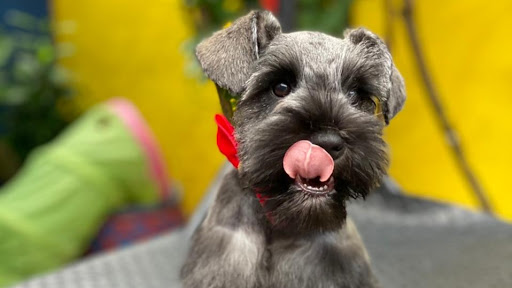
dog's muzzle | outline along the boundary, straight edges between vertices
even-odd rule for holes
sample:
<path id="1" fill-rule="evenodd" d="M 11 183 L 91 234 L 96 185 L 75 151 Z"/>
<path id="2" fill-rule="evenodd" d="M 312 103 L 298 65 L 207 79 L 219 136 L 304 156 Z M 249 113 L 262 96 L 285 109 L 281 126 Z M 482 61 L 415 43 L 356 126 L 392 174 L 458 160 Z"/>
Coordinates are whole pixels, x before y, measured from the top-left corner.
<path id="1" fill-rule="evenodd" d="M 306 140 L 301 140 L 292 145 L 287 151 L 283 159 L 283 167 L 288 176 L 295 180 L 295 184 L 304 191 L 311 194 L 320 195 L 327 194 L 334 189 L 334 180 L 332 176 L 334 168 L 334 161 L 330 154 L 321 147 Z"/>

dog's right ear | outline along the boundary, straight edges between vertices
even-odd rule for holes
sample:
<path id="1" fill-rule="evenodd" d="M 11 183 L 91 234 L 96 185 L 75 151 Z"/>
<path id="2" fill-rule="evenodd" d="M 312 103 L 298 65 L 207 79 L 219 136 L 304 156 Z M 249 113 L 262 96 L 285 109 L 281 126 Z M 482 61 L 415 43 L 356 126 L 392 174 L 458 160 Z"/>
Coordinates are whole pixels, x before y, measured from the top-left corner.
<path id="1" fill-rule="evenodd" d="M 344 34 L 347 39 L 353 44 L 360 48 L 359 53 L 359 57 L 369 62 L 376 62 L 383 63 L 385 68 L 388 68 L 381 71 L 385 73 L 374 73 L 381 80 L 377 82 L 383 83 L 386 91 L 382 91 L 383 103 L 383 113 L 386 124 L 389 124 L 389 122 L 402 108 L 406 99 L 404 81 L 400 73 L 394 63 L 391 55 L 384 42 L 375 34 L 364 28 L 358 28 L 356 29 L 347 29 Z"/>
<path id="2" fill-rule="evenodd" d="M 269 11 L 253 11 L 248 14 L 238 19 L 229 27 L 215 33 L 210 37 L 201 42 L 196 49 L 196 55 L 202 68 L 206 75 L 220 87 L 228 90 L 232 95 L 241 95 L 245 88 L 245 83 L 250 76 L 250 69 L 254 61 L 258 59 L 260 54 L 277 35 L 281 33 L 281 26 L 275 17 Z"/>

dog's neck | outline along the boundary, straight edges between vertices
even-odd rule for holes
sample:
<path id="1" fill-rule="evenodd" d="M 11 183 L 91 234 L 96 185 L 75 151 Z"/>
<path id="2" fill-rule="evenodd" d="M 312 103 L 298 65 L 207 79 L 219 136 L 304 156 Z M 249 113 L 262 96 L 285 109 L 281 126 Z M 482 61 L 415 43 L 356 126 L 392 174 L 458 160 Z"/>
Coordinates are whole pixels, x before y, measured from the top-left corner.
<path id="1" fill-rule="evenodd" d="M 219 150 L 222 154 L 226 156 L 227 160 L 232 164 L 235 169 L 238 169 L 240 165 L 240 161 L 237 152 L 238 144 L 234 136 L 234 129 L 229 120 L 223 115 L 216 114 L 215 119 L 218 127 L 217 138 L 217 145 Z M 261 188 L 255 188 L 254 192 L 263 208 L 268 197 L 261 194 Z M 268 214 L 267 217 L 271 220 Z"/>

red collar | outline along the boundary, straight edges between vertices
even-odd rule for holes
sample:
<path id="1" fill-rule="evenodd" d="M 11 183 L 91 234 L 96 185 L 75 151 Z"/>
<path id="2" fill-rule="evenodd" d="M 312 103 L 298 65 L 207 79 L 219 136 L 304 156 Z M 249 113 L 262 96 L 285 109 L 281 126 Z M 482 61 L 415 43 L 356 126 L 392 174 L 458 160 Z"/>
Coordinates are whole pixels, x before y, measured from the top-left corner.
<path id="1" fill-rule="evenodd" d="M 234 129 L 230 122 L 224 115 L 216 114 L 215 119 L 218 127 L 217 136 L 217 145 L 220 151 L 237 170 L 240 163 L 237 153 L 238 144 L 234 136 Z M 256 189 L 256 196 L 263 207 L 267 199 L 268 198 L 257 191 L 261 189 Z"/>

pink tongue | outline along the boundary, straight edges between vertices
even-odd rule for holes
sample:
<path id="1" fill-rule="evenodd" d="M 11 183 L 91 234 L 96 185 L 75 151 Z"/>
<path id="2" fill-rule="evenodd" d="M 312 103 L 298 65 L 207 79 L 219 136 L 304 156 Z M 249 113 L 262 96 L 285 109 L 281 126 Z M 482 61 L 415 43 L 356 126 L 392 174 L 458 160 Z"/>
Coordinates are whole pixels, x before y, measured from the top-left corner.
<path id="1" fill-rule="evenodd" d="M 298 174 L 302 178 L 311 179 L 319 177 L 322 182 L 327 181 L 333 173 L 334 166 L 334 162 L 331 156 L 324 149 L 317 145 L 313 144 L 309 141 L 305 140 L 301 140 L 292 145 L 285 154 L 283 161 L 284 170 L 291 178 L 295 179 Z"/>

